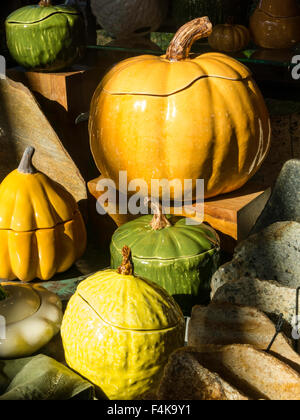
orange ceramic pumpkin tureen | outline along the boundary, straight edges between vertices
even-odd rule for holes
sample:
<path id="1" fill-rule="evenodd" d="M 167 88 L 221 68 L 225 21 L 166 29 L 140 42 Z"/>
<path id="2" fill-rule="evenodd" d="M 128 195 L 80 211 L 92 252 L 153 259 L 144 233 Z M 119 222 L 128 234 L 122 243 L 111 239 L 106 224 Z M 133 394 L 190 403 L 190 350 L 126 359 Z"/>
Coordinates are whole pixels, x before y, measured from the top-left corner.
<path id="1" fill-rule="evenodd" d="M 102 175 L 115 181 L 118 188 L 119 171 L 127 171 L 128 182 L 134 179 L 144 179 L 150 188 L 152 179 L 185 180 L 205 179 L 205 198 L 232 191 L 241 187 L 253 176 L 262 163 L 269 149 L 270 137 L 270 125 L 268 113 L 262 96 L 252 77 L 250 70 L 234 59 L 220 53 L 208 53 L 201 55 L 190 55 L 191 46 L 195 40 L 209 36 L 213 28 L 207 17 L 196 19 L 183 26 L 174 37 L 165 56 L 160 57 L 148 55 L 131 58 L 116 65 L 104 78 L 97 89 L 92 101 L 89 127 L 92 153 Z M 172 199 L 177 198 L 174 191 Z"/>

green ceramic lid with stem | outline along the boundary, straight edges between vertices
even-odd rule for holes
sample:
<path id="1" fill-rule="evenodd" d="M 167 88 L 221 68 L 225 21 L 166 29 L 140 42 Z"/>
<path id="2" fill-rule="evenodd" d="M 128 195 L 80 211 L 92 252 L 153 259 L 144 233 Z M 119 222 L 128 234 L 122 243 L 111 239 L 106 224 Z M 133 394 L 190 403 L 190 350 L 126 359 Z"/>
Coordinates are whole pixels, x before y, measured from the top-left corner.
<path id="1" fill-rule="evenodd" d="M 146 215 L 127 223 L 119 228 L 112 237 L 112 246 L 121 252 L 125 243 L 131 248 L 132 255 L 137 258 L 155 259 L 164 260 L 193 257 L 219 247 L 219 238 L 216 232 L 209 226 L 205 224 L 188 223 L 192 221 L 184 217 L 178 217 L 163 214 L 161 208 L 154 203 L 150 203 L 155 213 L 154 215 Z"/>
<path id="2" fill-rule="evenodd" d="M 206 302 L 209 295 L 211 276 L 219 266 L 220 242 L 218 235 L 211 227 L 205 224 L 196 224 L 190 219 L 183 217 L 176 217 L 164 214 L 159 204 L 151 203 L 154 215 L 146 215 L 125 224 L 118 228 L 112 238 L 110 249 L 111 255 L 111 267 L 115 269 L 119 266 L 122 258 L 122 249 L 125 244 L 131 248 L 134 274 L 161 286 L 171 294 L 179 304 L 186 315 L 190 315 L 192 305 Z"/>
<path id="3" fill-rule="evenodd" d="M 69 67 L 84 54 L 86 41 L 85 24 L 82 14 L 74 8 L 67 5 L 53 6 L 50 0 L 42 0 L 36 5 L 26 6 L 15 11 L 5 21 L 7 45 L 13 59 L 20 65 L 26 68 L 38 71 L 59 71 Z"/>
<path id="4" fill-rule="evenodd" d="M 40 22 L 52 16 L 62 14 L 80 15 L 80 12 L 74 8 L 67 5 L 60 5 L 56 6 L 52 5 L 51 0 L 42 0 L 36 5 L 32 5 L 23 7 L 17 10 L 10 14 L 6 20 L 8 24 L 18 23 L 23 24 L 31 24 Z"/>

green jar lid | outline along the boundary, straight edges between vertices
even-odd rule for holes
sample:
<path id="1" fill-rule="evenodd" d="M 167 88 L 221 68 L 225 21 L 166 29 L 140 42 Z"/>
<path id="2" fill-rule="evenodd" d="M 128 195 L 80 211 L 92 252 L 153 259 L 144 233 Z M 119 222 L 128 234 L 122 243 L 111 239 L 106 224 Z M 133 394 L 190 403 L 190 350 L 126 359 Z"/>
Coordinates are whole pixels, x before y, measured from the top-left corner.
<path id="1" fill-rule="evenodd" d="M 69 6 L 62 5 L 56 6 L 48 6 L 32 5 L 30 6 L 26 6 L 15 11 L 8 16 L 6 20 L 6 24 L 31 24 L 38 23 L 54 15 L 59 14 L 67 14 L 76 15 L 80 16 L 80 13 L 75 9 Z"/>
<path id="2" fill-rule="evenodd" d="M 112 238 L 112 246 L 121 252 L 124 245 L 131 247 L 132 256 L 137 258 L 154 259 L 173 259 L 191 257 L 204 253 L 212 249 L 219 248 L 220 244 L 218 235 L 211 227 L 205 224 L 189 224 L 187 218 L 183 217 L 166 216 L 171 225 L 158 230 L 154 230 L 151 225 L 153 215 L 146 215 L 125 224 L 117 229 Z"/>

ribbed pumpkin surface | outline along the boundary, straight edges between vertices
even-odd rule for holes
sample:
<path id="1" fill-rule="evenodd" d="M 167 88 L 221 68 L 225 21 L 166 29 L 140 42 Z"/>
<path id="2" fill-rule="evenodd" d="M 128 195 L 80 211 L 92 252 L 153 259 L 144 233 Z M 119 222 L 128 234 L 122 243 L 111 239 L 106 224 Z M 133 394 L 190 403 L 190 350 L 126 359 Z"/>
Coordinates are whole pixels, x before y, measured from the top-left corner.
<path id="1" fill-rule="evenodd" d="M 0 229 L 12 230 L 18 232 L 26 232 L 38 229 L 46 229 L 54 227 L 59 224 L 72 220 L 78 208 L 77 203 L 68 191 L 45 175 L 41 173 L 31 174 L 22 174 L 16 169 L 4 179 L 0 187 Z"/>
<path id="2" fill-rule="evenodd" d="M 84 222 L 79 211 L 74 214 L 72 220 L 49 229 L 39 229 L 27 232 L 18 232 L 11 230 L 0 229 L 0 278 L 11 280 L 18 278 L 19 280 L 28 282 L 36 278 L 44 280 L 48 280 L 54 276 L 57 272 L 63 272 L 69 269 L 78 258 L 84 253 L 86 246 L 86 232 Z"/>
<path id="3" fill-rule="evenodd" d="M 205 224 L 197 225 L 189 225 L 186 218 L 167 217 L 172 225 L 159 230 L 153 230 L 150 225 L 152 216 L 148 215 L 129 222 L 118 228 L 112 238 L 110 249 L 111 255 L 111 268 L 117 268 L 122 262 L 122 247 L 127 244 L 131 249 L 135 274 L 156 283 L 168 291 L 176 300 L 185 314 L 190 315 L 191 309 L 194 304 L 204 303 L 209 295 L 211 275 L 218 269 L 220 244 L 218 236 L 214 230 Z"/>
<path id="4" fill-rule="evenodd" d="M 127 171 L 128 183 L 137 179 L 143 179 L 151 192 L 151 180 L 179 180 L 183 186 L 185 180 L 193 180 L 193 200 L 196 200 L 195 181 L 203 179 L 205 183 L 205 199 L 241 188 L 257 171 L 266 157 L 270 144 L 270 123 L 267 109 L 263 98 L 248 69 L 237 61 L 220 53 L 210 53 L 172 62 L 164 57 L 143 56 L 126 60 L 113 68 L 105 77 L 95 92 L 91 106 L 89 128 L 91 150 L 97 166 L 103 177 L 112 179 L 119 190 L 119 171 Z M 182 188 L 179 192 L 174 189 L 170 193 L 171 199 L 182 201 Z"/>
<path id="5" fill-rule="evenodd" d="M 57 71 L 69 66 L 81 56 L 84 50 L 85 44 L 85 25 L 82 16 L 74 8 L 67 6 L 51 6 L 43 7 L 38 5 L 36 6 L 27 6 L 17 10 L 10 15 L 6 21 L 6 33 L 7 43 L 10 53 L 16 62 L 27 68 L 43 71 Z"/>
<path id="6" fill-rule="evenodd" d="M 198 80 L 203 78 L 210 77 L 222 78 L 230 80 L 240 81 L 252 76 L 250 70 L 236 60 L 219 53 L 208 53 L 195 57 L 191 56 L 191 58 L 176 62 L 172 62 L 166 59 L 165 56 L 160 57 L 148 55 L 140 56 L 128 59 L 121 62 L 112 69 L 104 78 L 100 86 L 109 94 L 139 94 L 163 96 L 171 95 L 188 87 Z"/>
<path id="7" fill-rule="evenodd" d="M 133 257 L 138 258 L 165 260 L 163 259 L 174 259 L 188 257 L 193 257 L 219 247 L 219 240 L 216 232 L 207 225 L 202 224 L 198 225 L 189 225 L 186 218 L 179 218 L 167 216 L 173 225 L 160 230 L 153 230 L 150 225 L 152 219 L 152 215 L 146 215 L 125 224 L 117 229 L 112 238 L 112 247 L 117 249 L 121 253 L 123 246 L 127 244 L 130 247 Z"/>

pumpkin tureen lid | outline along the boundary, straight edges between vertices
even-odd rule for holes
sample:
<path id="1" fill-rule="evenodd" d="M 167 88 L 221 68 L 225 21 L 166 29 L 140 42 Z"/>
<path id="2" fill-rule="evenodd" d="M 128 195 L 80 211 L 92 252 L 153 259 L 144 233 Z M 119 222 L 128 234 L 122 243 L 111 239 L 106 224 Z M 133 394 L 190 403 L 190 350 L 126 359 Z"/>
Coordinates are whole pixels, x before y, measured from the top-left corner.
<path id="1" fill-rule="evenodd" d="M 168 49 L 166 55 L 160 57 L 149 55 L 145 55 L 127 59 L 116 65 L 103 79 L 100 88 L 110 94 L 126 94 L 139 95 L 166 96 L 174 94 L 189 87 L 196 82 L 202 80 L 205 84 L 207 78 L 220 78 L 235 81 L 240 81 L 251 77 L 251 73 L 248 68 L 236 60 L 230 57 L 220 53 L 208 53 L 201 55 L 190 55 L 189 53 L 192 45 L 195 40 L 209 36 L 212 31 L 212 26 L 208 18 L 197 18 L 183 26 L 175 35 Z"/>
<path id="2" fill-rule="evenodd" d="M 0 229 L 5 230 L 10 230 L 18 232 L 27 232 L 39 229 L 48 229 L 72 220 L 78 209 L 77 203 L 70 193 L 43 173 L 37 171 L 32 164 L 32 159 L 34 152 L 34 148 L 28 147 L 25 151 L 21 162 L 19 168 L 9 174 L 3 181 L 0 186 Z"/>
<path id="3" fill-rule="evenodd" d="M 182 313 L 178 306 L 171 296 L 163 289 L 157 285 L 132 275 L 122 275 L 114 270 L 107 270 L 102 272 L 97 273 L 81 283 L 78 287 L 76 292 L 93 310 L 106 324 L 122 329 L 138 331 L 151 331 L 167 329 L 175 326 L 182 321 Z"/>
<path id="4" fill-rule="evenodd" d="M 108 94 L 123 94 L 161 96 L 169 96 L 187 88 L 197 81 L 203 79 L 204 83 L 207 77 L 220 78 L 236 81 L 240 81 L 252 76 L 250 70 L 236 60 L 230 57 L 220 53 L 206 53 L 194 59 L 192 58 L 176 62 L 171 62 L 164 57 L 158 57 L 147 55 L 125 60 L 112 69 L 105 77 L 100 85 Z"/>
<path id="5" fill-rule="evenodd" d="M 8 16 L 6 20 L 6 24 L 31 24 L 40 22 L 54 15 L 60 14 L 69 15 L 80 15 L 80 13 L 75 9 L 69 6 L 63 5 L 53 6 L 49 0 L 41 0 L 39 4 L 35 5 L 27 6 L 21 8 L 15 11 Z"/>

